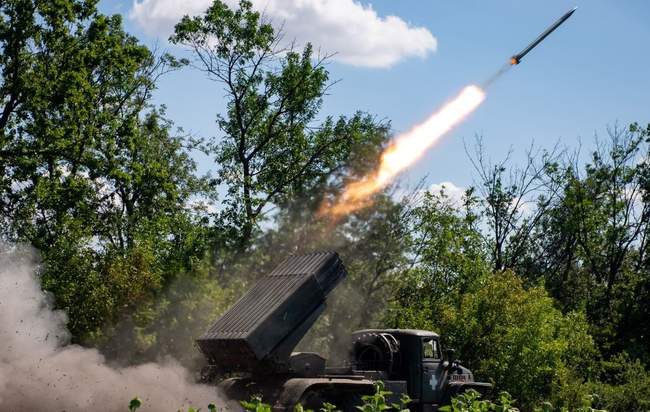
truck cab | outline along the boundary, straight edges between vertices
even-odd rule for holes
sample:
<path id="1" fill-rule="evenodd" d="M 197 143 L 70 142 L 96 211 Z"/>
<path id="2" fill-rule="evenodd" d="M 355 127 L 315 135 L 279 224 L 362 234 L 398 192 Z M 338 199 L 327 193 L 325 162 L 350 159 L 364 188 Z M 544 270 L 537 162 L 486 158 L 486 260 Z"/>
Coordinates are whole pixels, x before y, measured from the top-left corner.
<path id="1" fill-rule="evenodd" d="M 405 386 L 406 392 L 413 401 L 413 405 L 421 405 L 420 410 L 427 410 L 449 401 L 451 396 L 470 388 L 486 394 L 491 388 L 491 384 L 475 382 L 471 372 L 454 359 L 452 350 L 443 351 L 438 334 L 430 331 L 409 329 L 367 329 L 353 332 L 353 340 L 354 372 L 359 373 L 367 373 L 371 370 L 382 370 L 384 374 L 382 377 L 388 389 L 399 394 L 399 386 Z M 389 346 L 386 342 L 392 342 Z"/>

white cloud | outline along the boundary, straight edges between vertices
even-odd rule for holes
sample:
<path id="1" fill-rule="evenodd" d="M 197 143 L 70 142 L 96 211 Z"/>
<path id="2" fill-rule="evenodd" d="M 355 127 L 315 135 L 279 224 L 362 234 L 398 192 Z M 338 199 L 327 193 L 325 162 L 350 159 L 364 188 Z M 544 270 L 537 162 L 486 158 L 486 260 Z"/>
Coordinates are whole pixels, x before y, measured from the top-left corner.
<path id="1" fill-rule="evenodd" d="M 460 187 L 451 182 L 439 182 L 431 185 L 428 190 L 433 194 L 438 194 L 442 192 L 449 200 L 453 205 L 459 206 L 463 204 L 463 199 L 466 189 L 467 188 Z"/>
<path id="2" fill-rule="evenodd" d="M 132 8 L 130 12 L 130 18 L 136 22 L 149 35 L 167 38 L 173 31 L 174 25 L 185 15 L 197 15 L 203 13 L 213 1 L 209 0 L 189 0 L 185 1 L 171 0 L 134 0 Z M 234 1 L 225 1 L 230 5 Z"/>
<path id="3" fill-rule="evenodd" d="M 390 15 L 383 17 L 378 15 L 371 5 L 364 5 L 353 0 L 253 0 L 254 7 L 278 25 L 283 25 L 286 40 L 294 40 L 299 44 L 311 42 L 324 53 L 337 53 L 333 59 L 339 62 L 356 66 L 375 67 L 388 67 L 405 58 L 412 57 L 424 57 L 436 50 L 437 41 L 428 29 L 410 25 L 399 17 Z M 174 24 L 184 15 L 198 15 L 207 9 L 212 0 L 134 0 L 130 14 L 131 18 L 149 34 L 166 38 L 172 32 Z M 237 0 L 224 0 L 230 6 L 236 6 Z"/>

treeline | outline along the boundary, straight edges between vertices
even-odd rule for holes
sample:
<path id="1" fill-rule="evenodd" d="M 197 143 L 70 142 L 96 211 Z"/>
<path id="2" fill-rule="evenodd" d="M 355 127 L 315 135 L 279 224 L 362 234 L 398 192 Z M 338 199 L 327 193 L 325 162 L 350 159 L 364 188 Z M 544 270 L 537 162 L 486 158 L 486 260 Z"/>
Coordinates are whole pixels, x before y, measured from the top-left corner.
<path id="1" fill-rule="evenodd" d="M 416 261 L 412 268 L 400 273 L 401 279 L 386 318 L 398 326 L 417 326 L 441 331 L 448 344 L 459 349 L 462 357 L 477 375 L 493 378 L 497 388 L 506 389 L 529 409 L 542 398 L 560 406 L 574 407 L 586 396 L 593 393 L 600 395 L 601 406 L 609 410 L 645 410 L 650 406 L 649 375 L 650 269 L 648 255 L 648 236 L 650 229 L 650 185 L 648 164 L 650 129 L 633 124 L 628 128 L 611 128 L 606 139 L 597 141 L 595 151 L 586 159 L 568 151 L 530 152 L 524 168 L 513 167 L 506 161 L 494 164 L 483 156 L 480 144 L 472 159 L 477 171 L 478 185 L 467 190 L 461 201 L 452 202 L 444 193 L 429 193 L 415 211 L 413 237 Z"/>
<path id="2" fill-rule="evenodd" d="M 489 162 L 479 144 L 472 158 L 478 182 L 459 199 L 414 188 L 407 196 L 395 185 L 376 195 L 373 205 L 336 222 L 318 220 L 316 212 L 324 200 L 333 199 L 345 185 L 372 170 L 391 135 L 390 124 L 362 111 L 338 117 L 318 117 L 322 102 L 332 84 L 324 62 L 311 48 L 283 49 L 280 35 L 244 0 L 235 10 L 216 0 L 202 17 L 184 17 L 169 41 L 185 50 L 183 59 L 152 50 L 124 31 L 120 16 L 102 16 L 93 0 L 7 0 L 0 3 L 0 198 L 2 239 L 32 244 L 40 253 L 42 287 L 53 293 L 58 307 L 67 310 L 73 341 L 99 347 L 114 361 L 137 362 L 171 354 L 185 363 L 199 362 L 191 341 L 253 281 L 289 254 L 329 248 L 340 251 L 351 277 L 334 295 L 328 311 L 308 338 L 309 344 L 330 351 L 333 358 L 345 354 L 337 346 L 353 328 L 372 326 L 427 328 L 438 331 L 476 375 L 511 393 L 525 409 L 545 399 L 560 407 L 577 407 L 585 395 L 598 393 L 598 406 L 613 410 L 647 410 L 650 406 L 650 259 L 648 255 L 650 202 L 649 129 L 636 125 L 611 129 L 586 159 L 567 150 L 531 151 L 524 166 Z M 216 117 L 220 135 L 208 139 L 186 136 L 151 99 L 159 78 L 174 70 L 200 70 L 226 98 L 226 108 Z M 198 176 L 193 158 L 196 150 L 215 160 L 211 175 Z"/>

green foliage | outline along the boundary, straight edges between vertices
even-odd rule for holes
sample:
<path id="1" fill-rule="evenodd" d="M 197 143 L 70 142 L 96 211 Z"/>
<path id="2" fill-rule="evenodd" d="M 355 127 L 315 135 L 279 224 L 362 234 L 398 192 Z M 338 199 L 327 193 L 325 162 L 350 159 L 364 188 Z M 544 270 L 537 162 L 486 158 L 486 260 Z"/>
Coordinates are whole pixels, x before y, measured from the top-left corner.
<path id="1" fill-rule="evenodd" d="M 371 395 L 366 395 L 362 397 L 363 404 L 355 407 L 362 412 L 379 412 L 389 410 L 393 410 L 401 412 L 405 412 L 409 410 L 407 406 L 411 403 L 411 399 L 405 394 L 402 395 L 399 403 L 388 403 L 388 397 L 393 393 L 385 390 L 383 381 L 377 381 L 375 384 L 375 393 Z M 249 412 L 271 412 L 271 406 L 263 401 L 260 396 L 254 396 L 248 401 L 240 401 L 242 407 Z M 338 411 L 337 406 L 328 402 L 323 402 L 319 410 L 321 412 L 334 412 Z M 309 409 L 305 409 L 303 405 L 299 403 L 294 406 L 294 412 L 313 412 Z"/>
<path id="2" fill-rule="evenodd" d="M 184 17 L 176 27 L 172 42 L 190 47 L 197 65 L 209 78 L 222 84 L 227 97 L 227 113 L 216 120 L 224 135 L 218 141 L 208 144 L 208 150 L 216 157 L 218 168 L 218 182 L 227 187 L 227 196 L 224 200 L 224 208 L 218 219 L 226 236 L 224 240 L 240 251 L 246 249 L 259 229 L 258 225 L 270 207 L 287 201 L 330 179 L 344 167 L 352 152 L 361 146 L 365 146 L 376 152 L 387 136 L 387 125 L 376 123 L 372 117 L 359 113 L 349 118 L 341 117 L 337 120 L 328 117 L 321 125 L 313 125 L 328 87 L 329 75 L 321 60 L 316 59 L 309 44 L 301 51 L 290 50 L 282 52 L 278 46 L 279 36 L 270 25 L 262 21 L 258 12 L 253 11 L 251 1 L 241 1 L 236 9 L 231 9 L 219 0 L 215 0 L 202 17 Z"/>
<path id="3" fill-rule="evenodd" d="M 142 402 L 138 397 L 134 397 L 129 403 L 129 410 L 130 412 L 134 412 L 141 407 L 142 403 Z"/>
<path id="4" fill-rule="evenodd" d="M 603 363 L 599 381 L 586 384 L 586 390 L 591 393 L 595 393 L 599 395 L 594 403 L 599 406 L 610 411 L 645 411 L 650 409 L 650 373 L 639 360 L 633 360 L 626 353 L 622 353 Z"/>
<path id="5" fill-rule="evenodd" d="M 577 412 L 606 412 L 606 410 L 600 409 L 596 409 L 592 406 L 599 401 L 599 397 L 596 395 L 586 395 L 582 397 L 582 401 L 578 404 L 581 405 L 571 410 Z M 541 406 L 534 408 L 534 412 L 553 412 L 557 410 L 550 402 L 542 402 Z M 569 408 L 561 408 L 558 410 L 569 412 Z"/>
<path id="6" fill-rule="evenodd" d="M 261 396 L 253 396 L 250 401 L 241 401 L 240 403 L 245 410 L 249 412 L 271 412 L 271 405 L 264 403 Z"/>
<path id="7" fill-rule="evenodd" d="M 375 394 L 362 396 L 363 405 L 357 407 L 357 409 L 363 412 L 379 412 L 387 410 L 393 410 L 403 412 L 409 410 L 408 405 L 411 401 L 407 394 L 402 394 L 401 398 L 399 403 L 388 403 L 388 399 L 393 393 L 386 390 L 383 382 L 378 380 L 375 384 Z"/>
<path id="8" fill-rule="evenodd" d="M 294 412 L 313 412 L 313 411 L 309 409 L 305 409 L 301 403 L 297 403 L 294 407 Z"/>
<path id="9" fill-rule="evenodd" d="M 443 406 L 438 410 L 444 412 L 485 412 L 489 411 L 502 412 L 517 412 L 520 410 L 514 406 L 516 402 L 508 392 L 500 392 L 496 400 L 483 400 L 478 392 L 470 389 L 452 398 L 451 404 Z M 573 409 L 565 408 L 558 409 L 564 412 L 606 412 L 606 410 L 595 409 L 593 405 L 598 402 L 598 396 L 594 395 L 583 396 L 581 403 Z M 550 402 L 542 402 L 541 405 L 532 409 L 536 412 L 553 412 L 557 410 Z"/>
<path id="10" fill-rule="evenodd" d="M 336 406 L 328 402 L 324 402 L 319 410 L 321 412 L 335 412 L 337 411 Z"/>
<path id="11" fill-rule="evenodd" d="M 443 308 L 439 327 L 450 346 L 458 348 L 466 364 L 479 376 L 489 376 L 494 382 L 496 390 L 507 390 L 524 405 L 530 405 L 541 399 L 553 398 L 559 389 L 575 380 L 588 378 L 593 367 L 593 360 L 597 353 L 584 316 L 577 314 L 564 315 L 554 307 L 554 302 L 542 288 L 525 289 L 520 279 L 509 272 L 492 276 L 479 291 L 464 295 L 456 307 Z"/>
<path id="12" fill-rule="evenodd" d="M 409 208 L 384 193 L 377 195 L 376 206 L 335 224 L 313 219 L 325 197 L 335 196 L 347 182 L 373 169 L 389 137 L 389 125 L 363 113 L 337 117 L 326 117 L 319 124 L 317 116 L 329 85 L 329 75 L 322 61 L 316 59 L 309 44 L 302 50 L 279 51 L 277 34 L 245 0 L 233 9 L 215 0 L 204 16 L 186 17 L 177 25 L 172 41 L 187 46 L 194 57 L 194 66 L 224 87 L 227 99 L 227 112 L 217 118 L 222 134 L 218 141 L 207 141 L 205 149 L 217 159 L 217 181 L 227 189 L 222 207 L 215 219 L 215 228 L 221 248 L 214 257 L 217 262 L 219 279 L 227 283 L 236 274 L 253 281 L 278 263 L 278 249 L 294 253 L 335 248 L 344 258 L 357 287 L 340 294 L 359 294 L 359 311 L 346 310 L 340 305 L 330 305 L 331 311 L 314 330 L 323 332 L 325 344 L 349 334 L 349 328 L 376 320 L 382 308 L 381 297 L 389 294 L 399 267 L 405 264 L 410 238 L 405 217 Z M 262 232 L 260 224 L 266 220 L 267 229 Z M 328 329 L 326 325 L 337 325 L 337 330 Z"/>
<path id="13" fill-rule="evenodd" d="M 3 223 L 1 236 L 14 241 L 29 242 L 41 252 L 44 264 L 43 281 L 45 288 L 54 293 L 57 306 L 68 311 L 73 339 L 79 341 L 97 337 L 102 327 L 154 298 L 175 271 L 189 267 L 193 258 L 204 254 L 206 229 L 197 225 L 197 214 L 187 205 L 190 199 L 206 188 L 204 181 L 195 176 L 195 167 L 182 138 L 171 135 L 172 124 L 164 118 L 164 111 L 150 107 L 151 93 L 159 76 L 178 67 L 179 63 L 168 55 L 157 56 L 122 29 L 121 16 L 104 16 L 95 9 L 96 1 L 61 0 L 54 5 L 47 2 L 9 0 L 0 4 L 0 101 L 5 102 L 0 117 L 0 206 Z"/>
<path id="14" fill-rule="evenodd" d="M 511 393 L 525 405 L 529 406 L 543 399 L 553 398 L 576 379 L 580 381 L 593 375 L 594 361 L 597 351 L 588 332 L 588 324 L 583 315 L 576 313 L 564 315 L 554 307 L 554 302 L 542 288 L 524 289 L 521 279 L 509 272 L 489 276 L 476 291 L 461 294 L 456 301 L 438 303 L 428 315 L 410 314 L 421 310 L 421 305 L 400 306 L 401 316 L 393 316 L 393 320 L 399 322 L 397 326 L 405 327 L 409 326 L 424 327 L 440 332 L 447 346 L 458 349 L 464 363 L 479 377 L 486 377 L 493 381 L 496 390 L 505 390 Z M 424 323 L 415 325 L 409 323 L 419 319 Z"/>
<path id="15" fill-rule="evenodd" d="M 152 299 L 145 300 L 122 317 L 117 325 L 111 325 L 104 327 L 102 335 L 96 338 L 95 342 L 109 358 L 125 362 L 141 362 L 152 361 L 162 356 L 171 356 L 188 367 L 195 368 L 202 364 L 203 359 L 200 353 L 192 349 L 196 338 L 238 297 L 242 287 L 239 282 L 233 282 L 227 287 L 211 276 L 209 258 L 205 258 L 193 270 L 176 273 L 175 279 L 171 281 Z"/>
<path id="16" fill-rule="evenodd" d="M 383 382 L 379 381 L 375 383 L 375 393 L 371 395 L 366 395 L 362 397 L 363 404 L 357 408 L 363 412 L 381 412 L 390 409 L 391 405 L 387 401 L 387 397 L 393 394 L 389 391 L 385 390 Z"/>
<path id="17" fill-rule="evenodd" d="M 422 203 L 415 209 L 412 223 L 414 252 L 417 253 L 417 264 L 402 274 L 395 300 L 387 315 L 387 322 L 393 326 L 404 325 L 426 329 L 438 327 L 432 323 L 437 306 L 446 302 L 453 302 L 463 293 L 475 290 L 490 272 L 486 254 L 483 249 L 482 237 L 476 226 L 477 217 L 472 210 L 476 200 L 470 190 L 465 196 L 463 209 L 459 212 L 444 192 L 438 193 L 426 193 Z"/>
<path id="18" fill-rule="evenodd" d="M 592 323 L 591 331 L 607 358 L 625 349 L 647 362 L 649 319 L 647 302 L 649 273 L 647 264 L 648 246 L 647 238 L 650 209 L 647 174 L 649 146 L 647 131 L 634 124 L 628 129 L 617 127 L 608 130 L 608 138 L 597 142 L 596 149 L 584 166 L 570 161 L 549 171 L 549 178 L 561 183 L 561 189 L 555 203 L 540 220 L 536 231 L 540 246 L 533 257 L 539 264 L 531 268 L 531 274 L 542 279 L 550 292 L 566 310 L 585 310 Z"/>
<path id="19" fill-rule="evenodd" d="M 482 400 L 480 395 L 477 391 L 470 389 L 452 398 L 451 404 L 449 405 L 442 406 L 439 410 L 443 412 L 485 412 L 489 411 L 508 412 L 516 412 L 519 410 L 514 406 L 515 400 L 506 392 L 500 392 L 498 397 L 495 402 L 488 400 Z"/>
<path id="20" fill-rule="evenodd" d="M 196 368 L 204 362 L 201 354 L 194 350 L 194 339 L 205 331 L 210 324 L 234 302 L 244 288 L 240 283 L 234 281 L 227 287 L 210 275 L 209 259 L 205 259 L 194 270 L 177 273 L 174 280 L 152 300 L 139 305 L 128 317 L 123 317 L 119 324 L 105 333 L 110 337 L 98 342 L 104 353 L 108 354 L 111 358 L 126 361 L 137 361 L 141 362 L 154 360 L 162 356 L 170 356 L 189 367 Z"/>
<path id="21" fill-rule="evenodd" d="M 490 165 L 481 151 L 475 160 L 481 184 L 479 194 L 470 189 L 461 208 L 450 205 L 444 195 L 427 195 L 416 219 L 416 265 L 405 273 L 385 319 L 393 326 L 425 328 L 440 332 L 447 345 L 459 349 L 461 358 L 478 376 L 495 382 L 497 388 L 511 391 L 527 408 L 542 399 L 550 399 L 561 408 L 578 408 L 589 393 L 607 392 L 604 387 L 596 390 L 585 381 L 608 382 L 603 372 L 609 361 L 600 361 L 601 354 L 607 359 L 624 350 L 647 362 L 648 290 L 647 248 L 648 218 L 647 130 L 633 124 L 629 130 L 611 129 L 609 142 L 599 142 L 591 162 L 583 166 L 571 159 L 564 164 L 553 153 L 529 154 L 528 164 L 522 169 L 506 167 L 506 162 Z M 612 392 L 623 393 L 625 384 L 620 381 L 613 385 Z M 490 274 L 495 269 L 512 268 L 513 272 Z M 523 205 L 537 203 L 533 210 L 524 210 Z M 642 390 L 635 397 L 645 398 Z"/>

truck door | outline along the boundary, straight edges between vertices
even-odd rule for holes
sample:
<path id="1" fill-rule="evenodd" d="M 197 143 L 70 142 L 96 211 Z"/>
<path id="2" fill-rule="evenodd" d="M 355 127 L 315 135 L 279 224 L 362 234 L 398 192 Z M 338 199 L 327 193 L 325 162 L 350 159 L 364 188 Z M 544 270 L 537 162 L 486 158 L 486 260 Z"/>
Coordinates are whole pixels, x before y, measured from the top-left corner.
<path id="1" fill-rule="evenodd" d="M 421 394 L 421 403 L 438 403 L 441 399 L 443 382 L 441 382 L 443 369 L 441 352 L 438 340 L 434 337 L 423 337 L 421 340 L 422 369 L 422 376 L 421 383 L 422 387 Z"/>

